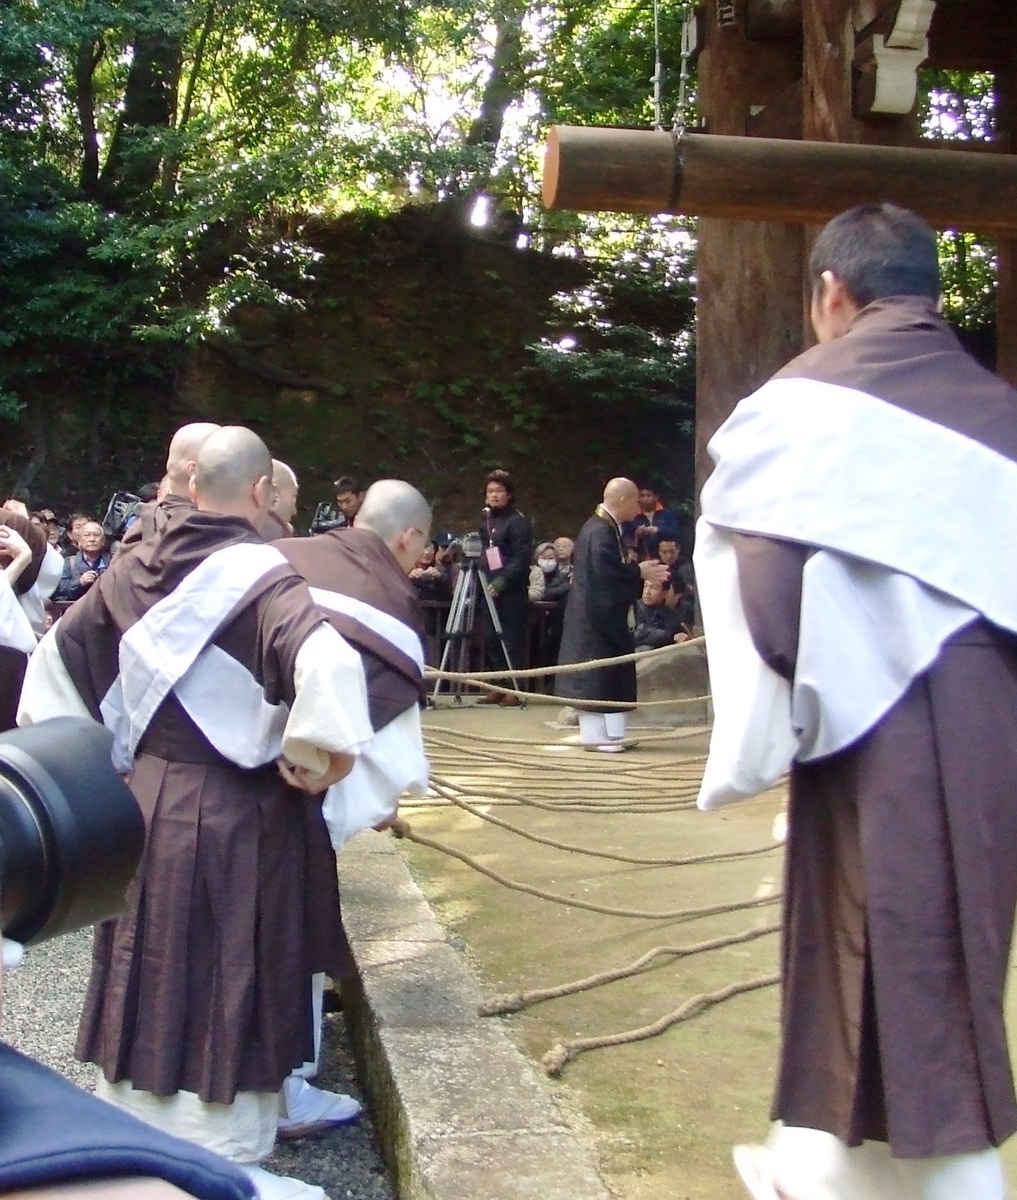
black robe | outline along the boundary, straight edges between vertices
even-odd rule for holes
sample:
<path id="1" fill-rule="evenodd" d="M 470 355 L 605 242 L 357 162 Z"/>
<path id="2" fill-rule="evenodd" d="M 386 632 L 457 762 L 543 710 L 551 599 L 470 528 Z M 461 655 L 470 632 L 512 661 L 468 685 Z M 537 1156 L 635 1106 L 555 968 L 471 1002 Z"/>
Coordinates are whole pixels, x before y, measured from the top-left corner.
<path id="1" fill-rule="evenodd" d="M 626 552 L 617 523 L 601 509 L 582 526 L 575 544 L 571 587 L 566 604 L 558 665 L 629 655 L 635 651 L 631 609 L 641 595 L 642 581 L 638 565 L 626 562 Z M 555 691 L 558 696 L 578 702 L 577 707 L 593 711 L 617 711 L 612 707 L 597 706 L 596 700 L 634 703 L 637 695 L 635 663 L 607 664 L 586 672 L 558 674 Z"/>

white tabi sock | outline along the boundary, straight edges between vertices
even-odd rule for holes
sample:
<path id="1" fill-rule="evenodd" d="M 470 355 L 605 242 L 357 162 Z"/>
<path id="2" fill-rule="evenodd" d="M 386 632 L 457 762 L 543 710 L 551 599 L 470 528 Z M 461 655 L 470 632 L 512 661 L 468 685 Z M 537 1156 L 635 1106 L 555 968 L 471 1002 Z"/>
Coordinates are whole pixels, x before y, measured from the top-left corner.
<path id="1" fill-rule="evenodd" d="M 605 728 L 608 738 L 612 740 L 620 740 L 625 738 L 627 727 L 627 713 L 623 712 L 609 712 L 604 715 Z"/>
<path id="2" fill-rule="evenodd" d="M 581 745 L 599 745 L 609 741 L 605 719 L 605 714 L 599 713 L 579 712 L 579 739 Z"/>
<path id="3" fill-rule="evenodd" d="M 312 974 L 312 999 L 314 1042 L 314 1057 L 312 1062 L 306 1062 L 300 1067 L 294 1069 L 290 1076 L 307 1080 L 312 1079 L 317 1075 L 319 1069 L 322 1034 L 323 1006 L 323 996 L 325 981 L 325 972 Z"/>

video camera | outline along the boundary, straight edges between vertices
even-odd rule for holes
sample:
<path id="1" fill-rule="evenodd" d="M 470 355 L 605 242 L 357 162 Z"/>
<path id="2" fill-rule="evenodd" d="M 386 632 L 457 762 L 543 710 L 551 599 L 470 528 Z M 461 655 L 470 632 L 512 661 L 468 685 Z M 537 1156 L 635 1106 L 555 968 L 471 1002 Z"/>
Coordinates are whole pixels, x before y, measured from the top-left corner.
<path id="1" fill-rule="evenodd" d="M 348 519 L 332 505 L 326 501 L 317 505 L 312 519 L 309 526 L 309 532 L 314 535 L 328 532 L 334 529 L 343 528 L 349 524 Z"/>
<path id="2" fill-rule="evenodd" d="M 123 907 L 125 893 L 139 862 L 145 839 L 145 823 L 136 801 L 111 764 L 112 734 L 98 723 L 82 718 L 61 717 L 0 734 L 0 929 L 4 936 L 23 944 L 39 942 L 108 919 Z"/>
<path id="3" fill-rule="evenodd" d="M 112 542 L 120 539 L 126 531 L 127 524 L 131 517 L 136 514 L 142 503 L 141 497 L 125 491 L 116 491 L 111 498 L 101 524 L 108 542 Z"/>
<path id="4" fill-rule="evenodd" d="M 452 539 L 447 544 L 450 549 L 460 552 L 465 560 L 479 560 L 483 553 L 483 543 L 480 533 L 476 531 L 470 531 Z"/>

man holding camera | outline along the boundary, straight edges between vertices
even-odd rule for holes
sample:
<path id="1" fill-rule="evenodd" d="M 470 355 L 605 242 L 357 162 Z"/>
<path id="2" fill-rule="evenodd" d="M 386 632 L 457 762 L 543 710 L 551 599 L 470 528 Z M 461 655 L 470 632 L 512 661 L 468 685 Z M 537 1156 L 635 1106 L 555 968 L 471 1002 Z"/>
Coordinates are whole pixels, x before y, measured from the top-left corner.
<path id="1" fill-rule="evenodd" d="M 258 533 L 274 500 L 271 457 L 255 433 L 227 426 L 203 439 L 189 490 L 197 509 L 182 513 L 117 561 L 42 642 L 30 663 L 18 719 L 23 725 L 57 715 L 89 715 L 113 730 L 115 763 L 129 778 L 148 825 L 147 847 L 122 916 L 98 928 L 92 973 L 78 1037 L 77 1056 L 100 1066 L 97 1093 L 144 1119 L 245 1165 L 263 1198 L 323 1198 L 321 1189 L 270 1175 L 254 1165 L 273 1148 L 283 1079 L 313 1054 L 311 975 L 317 969 L 304 906 L 313 887 L 311 833 L 292 789 L 318 794 L 349 773 L 372 732 L 360 657 L 322 617 L 297 573 Z"/>

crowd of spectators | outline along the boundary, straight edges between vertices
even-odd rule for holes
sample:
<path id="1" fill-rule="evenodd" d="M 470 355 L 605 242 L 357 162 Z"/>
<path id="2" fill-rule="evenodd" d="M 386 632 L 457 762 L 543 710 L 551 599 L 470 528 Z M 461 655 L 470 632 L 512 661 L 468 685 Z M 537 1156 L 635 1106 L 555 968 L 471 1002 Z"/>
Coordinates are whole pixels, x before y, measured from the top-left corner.
<path id="1" fill-rule="evenodd" d="M 499 609 L 513 665 L 548 666 L 556 664 L 572 571 L 573 538 L 563 533 L 534 544 L 529 521 L 515 505 L 511 479 L 504 471 L 492 471 L 487 479 L 479 532 L 484 546 L 484 570 Z M 645 483 L 639 489 L 640 515 L 623 527 L 622 534 L 632 561 L 657 558 L 670 568 L 666 585 L 647 585 L 635 613 L 636 649 L 651 649 L 690 637 L 695 616 L 695 586 L 691 561 L 683 552 L 681 519 L 677 511 L 665 505 L 657 488 Z M 61 521 L 51 507 L 30 512 L 18 499 L 6 500 L 4 507 L 28 517 L 64 559 L 63 574 L 49 604 L 53 616 L 86 592 L 108 567 L 121 539 L 136 519 L 139 503 L 158 498 L 160 485 L 153 483 L 138 489 L 138 493 L 119 493 L 103 518 L 76 510 Z M 445 620 L 463 560 L 462 538 L 447 530 L 428 542 L 410 576 L 425 607 L 431 659 L 439 655 Z M 344 474 L 334 481 L 335 503 L 319 505 L 311 529 L 313 534 L 354 522 L 365 488 L 356 478 Z M 496 667 L 505 663 L 495 650 L 489 665 Z"/>

